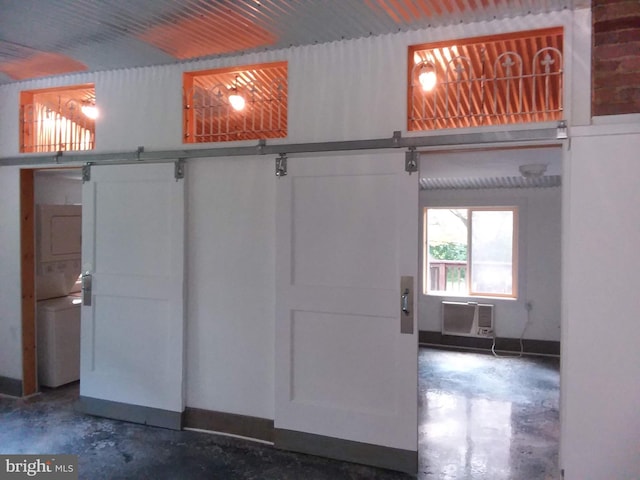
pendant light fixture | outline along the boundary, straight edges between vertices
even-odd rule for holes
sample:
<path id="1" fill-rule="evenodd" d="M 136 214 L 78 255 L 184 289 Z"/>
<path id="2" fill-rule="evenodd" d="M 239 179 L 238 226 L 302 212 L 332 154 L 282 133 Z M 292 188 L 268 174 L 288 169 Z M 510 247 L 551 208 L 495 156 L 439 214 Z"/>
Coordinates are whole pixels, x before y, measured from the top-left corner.
<path id="1" fill-rule="evenodd" d="M 234 110 L 238 111 L 242 111 L 245 106 L 245 100 L 238 92 L 237 84 L 238 76 L 236 75 L 233 86 L 231 90 L 231 94 L 229 94 L 228 99 L 229 103 Z"/>
<path id="2" fill-rule="evenodd" d="M 436 74 L 435 67 L 432 62 L 426 62 L 421 65 L 418 77 L 419 82 L 424 92 L 432 91 L 437 82 L 437 78 Z"/>
<path id="3" fill-rule="evenodd" d="M 99 115 L 99 111 L 95 104 L 96 103 L 83 102 L 81 106 L 81 112 L 87 117 L 93 120 L 97 119 Z"/>

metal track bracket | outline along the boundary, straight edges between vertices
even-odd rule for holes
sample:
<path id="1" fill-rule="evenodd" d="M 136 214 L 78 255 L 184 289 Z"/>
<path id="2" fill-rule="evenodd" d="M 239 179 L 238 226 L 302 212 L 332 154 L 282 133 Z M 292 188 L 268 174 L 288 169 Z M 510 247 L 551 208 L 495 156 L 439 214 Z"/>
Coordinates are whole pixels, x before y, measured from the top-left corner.
<path id="1" fill-rule="evenodd" d="M 258 143 L 256 147 L 257 153 L 259 155 L 263 155 L 264 153 L 264 148 L 266 145 L 266 139 L 259 139 Z"/>
<path id="2" fill-rule="evenodd" d="M 174 163 L 174 176 L 176 180 L 177 181 L 181 179 L 184 179 L 185 173 L 185 159 L 181 158 Z"/>
<path id="3" fill-rule="evenodd" d="M 278 177 L 282 177 L 287 175 L 287 157 L 285 153 L 280 153 L 278 158 L 276 158 L 275 175 Z"/>
<path id="4" fill-rule="evenodd" d="M 401 146 L 400 143 L 400 142 L 402 138 L 402 132 L 400 131 L 394 131 L 393 133 L 392 140 L 392 144 L 394 148 L 398 148 Z"/>
<path id="5" fill-rule="evenodd" d="M 560 139 L 567 139 L 568 137 L 568 128 L 566 120 L 562 120 L 558 122 L 557 131 L 557 138 Z"/>
<path id="6" fill-rule="evenodd" d="M 82 179 L 83 183 L 90 181 L 91 177 L 91 163 L 87 163 L 82 166 Z"/>

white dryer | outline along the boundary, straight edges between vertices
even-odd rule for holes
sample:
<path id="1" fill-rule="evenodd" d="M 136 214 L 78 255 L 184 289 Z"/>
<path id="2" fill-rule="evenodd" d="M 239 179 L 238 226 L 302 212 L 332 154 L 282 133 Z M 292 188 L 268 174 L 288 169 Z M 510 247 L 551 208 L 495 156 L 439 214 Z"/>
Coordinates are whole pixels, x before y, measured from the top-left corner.
<path id="1" fill-rule="evenodd" d="M 40 386 L 55 387 L 78 380 L 80 376 L 80 298 L 76 295 L 37 301 L 37 329 L 38 375 Z"/>

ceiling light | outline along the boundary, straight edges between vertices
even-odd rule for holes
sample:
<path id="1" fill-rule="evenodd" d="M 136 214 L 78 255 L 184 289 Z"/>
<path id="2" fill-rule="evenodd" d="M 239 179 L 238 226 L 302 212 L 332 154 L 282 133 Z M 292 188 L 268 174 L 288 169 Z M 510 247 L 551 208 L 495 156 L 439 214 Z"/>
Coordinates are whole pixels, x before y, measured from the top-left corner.
<path id="1" fill-rule="evenodd" d="M 228 96 L 228 100 L 231 106 L 234 110 L 239 111 L 243 110 L 245 106 L 245 100 L 238 92 L 237 84 L 238 76 L 236 75 L 233 86 L 231 90 L 231 94 Z"/>
<path id="2" fill-rule="evenodd" d="M 418 79 L 422 87 L 423 91 L 431 91 L 435 86 L 437 82 L 437 78 L 434 65 L 430 63 L 424 63 L 420 68 L 420 72 L 418 76 Z"/>
<path id="3" fill-rule="evenodd" d="M 98 118 L 99 114 L 99 111 L 95 104 L 82 104 L 81 109 L 82 113 L 87 117 L 94 120 Z"/>
<path id="4" fill-rule="evenodd" d="M 245 102 L 244 98 L 240 95 L 236 93 L 232 93 L 234 94 L 229 95 L 228 99 L 231 106 L 234 110 L 239 111 L 243 110 L 245 106 Z"/>
<path id="5" fill-rule="evenodd" d="M 532 178 L 538 178 L 542 176 L 546 172 L 547 168 L 547 164 L 527 164 L 519 167 L 519 170 L 522 176 L 527 179 Z"/>

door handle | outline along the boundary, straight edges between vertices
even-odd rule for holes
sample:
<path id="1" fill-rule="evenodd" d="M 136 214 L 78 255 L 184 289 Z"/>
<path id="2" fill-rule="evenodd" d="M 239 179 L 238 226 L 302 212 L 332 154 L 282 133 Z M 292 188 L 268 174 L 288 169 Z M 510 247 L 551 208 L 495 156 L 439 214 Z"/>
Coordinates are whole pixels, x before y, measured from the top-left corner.
<path id="1" fill-rule="evenodd" d="M 409 305 L 409 296 L 410 292 L 408 288 L 405 288 L 405 289 L 401 297 L 401 308 L 402 312 L 406 315 L 410 314 L 408 303 Z"/>
<path id="2" fill-rule="evenodd" d="M 91 306 L 92 302 L 92 276 L 89 272 L 82 274 L 81 280 L 82 302 L 82 306 Z"/>
<path id="3" fill-rule="evenodd" d="M 414 278 L 411 276 L 402 276 L 400 288 L 401 295 L 400 304 L 400 334 L 414 334 L 414 314 L 412 306 L 413 306 L 413 288 Z"/>

